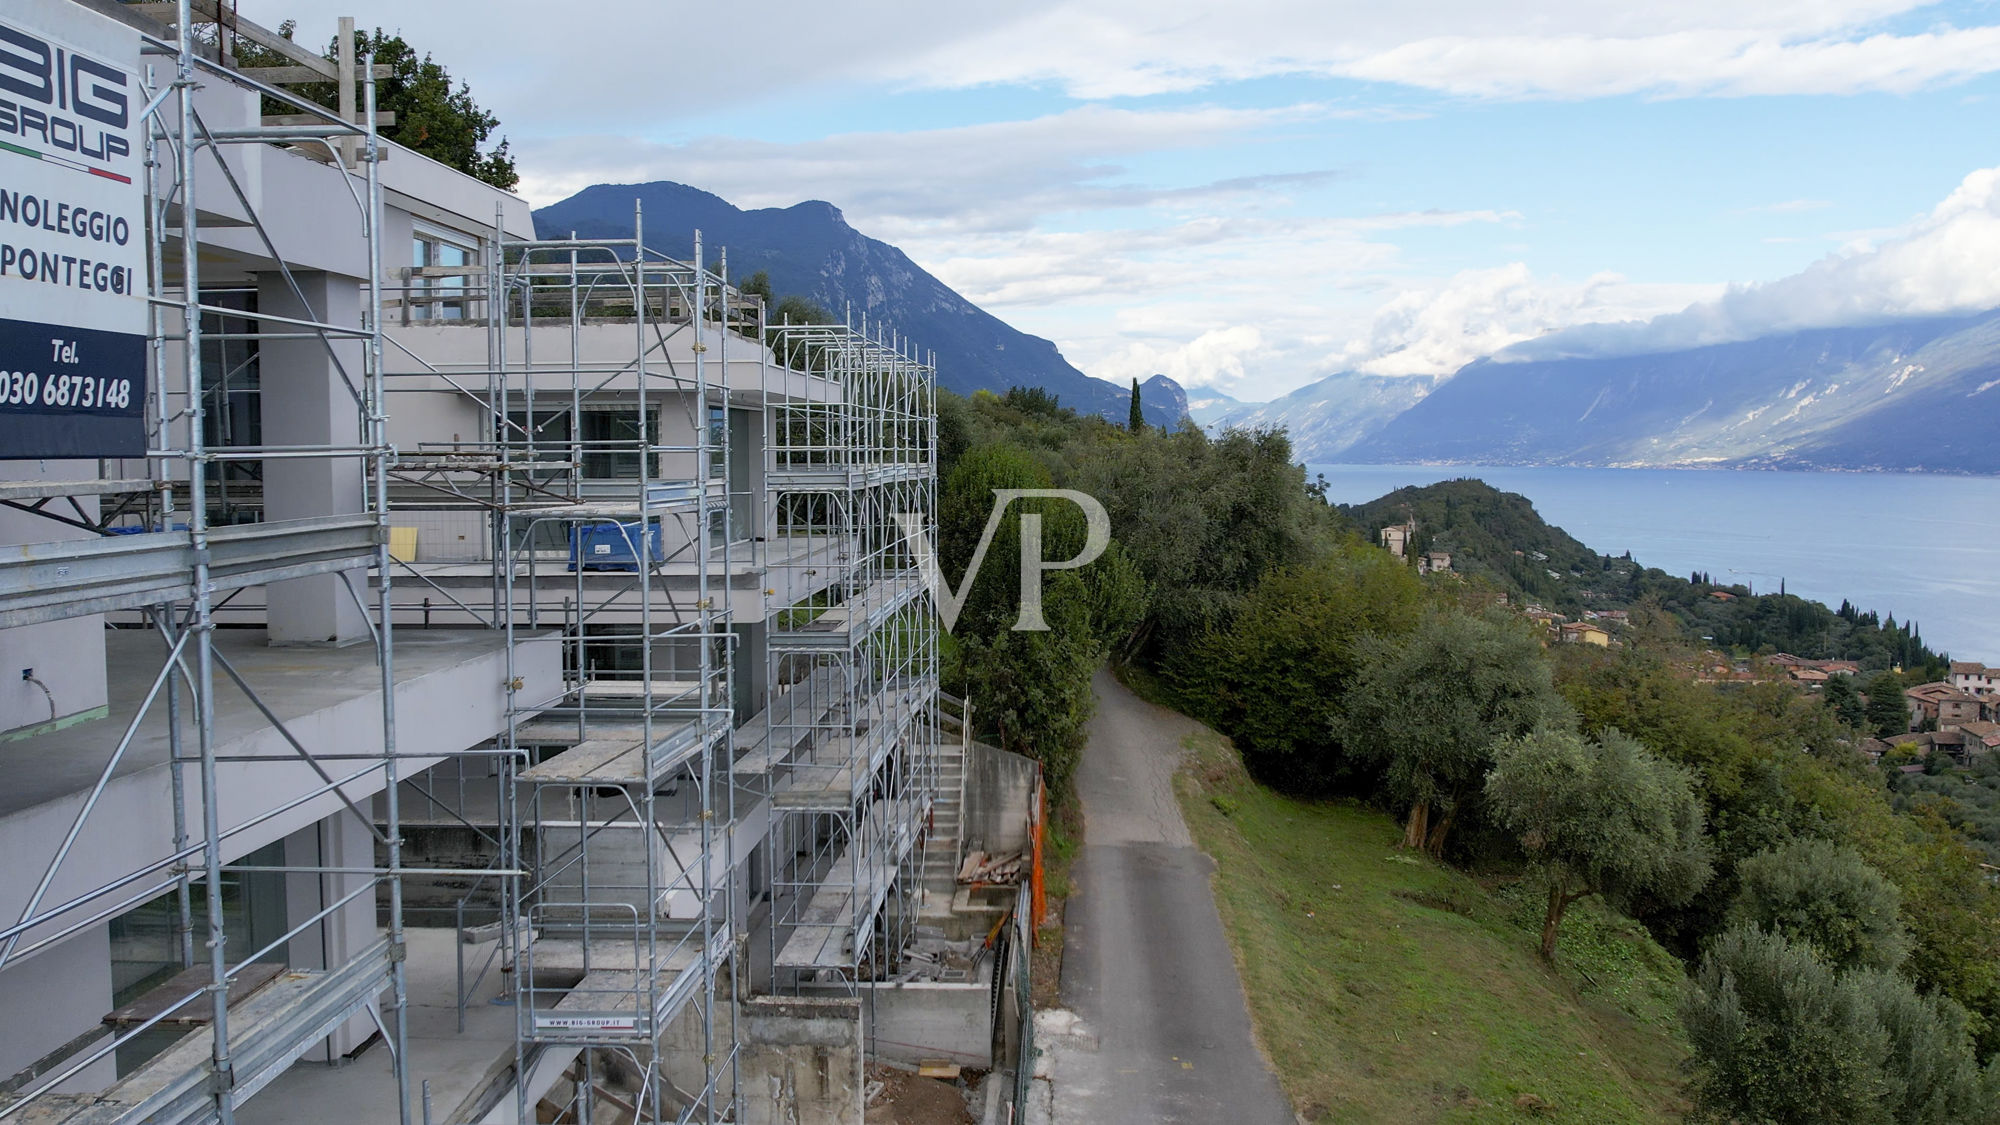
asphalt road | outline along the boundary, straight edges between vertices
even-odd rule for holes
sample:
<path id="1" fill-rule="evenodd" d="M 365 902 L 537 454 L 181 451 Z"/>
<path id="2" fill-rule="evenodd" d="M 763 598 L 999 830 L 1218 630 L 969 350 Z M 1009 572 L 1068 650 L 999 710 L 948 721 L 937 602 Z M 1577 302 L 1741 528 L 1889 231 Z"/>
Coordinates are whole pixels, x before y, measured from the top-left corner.
<path id="1" fill-rule="evenodd" d="M 1060 1125 L 1150 1125 L 1169 1122 L 1241 1125 L 1289 1125 L 1296 1120 L 1274 1076 L 1255 1047 L 1243 993 L 1209 885 L 1213 862 L 1193 846 L 1173 793 L 1172 778 L 1184 752 L 1181 739 L 1198 726 L 1189 719 L 1142 701 L 1101 670 L 1094 683 L 1098 704 L 1077 781 L 1086 821 L 1086 842 L 1072 871 L 1077 890 L 1067 909 L 1061 997 L 1067 1011 L 1037 1022 L 1051 1119 Z"/>

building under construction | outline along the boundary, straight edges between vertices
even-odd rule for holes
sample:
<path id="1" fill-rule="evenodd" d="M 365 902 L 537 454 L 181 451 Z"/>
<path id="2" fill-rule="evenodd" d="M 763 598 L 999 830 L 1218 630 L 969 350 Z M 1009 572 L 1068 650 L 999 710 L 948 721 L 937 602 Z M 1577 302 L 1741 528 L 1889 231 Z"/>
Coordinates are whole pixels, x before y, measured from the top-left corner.
<path id="1" fill-rule="evenodd" d="M 932 365 L 887 325 L 772 323 L 762 300 L 730 286 L 725 248 L 672 258 L 651 248 L 643 213 L 622 238 L 538 240 L 525 203 L 380 137 L 374 66 L 343 21 L 340 57 L 326 60 L 210 1 L 27 0 L 0 21 L 47 69 L 51 124 L 1 155 L 0 238 L 0 329 L 0 477 L 0 745 L 10 776 L 0 807 L 0 1005 L 0 1049 L 0 1122 L 388 1120 L 439 1122 L 834 1120 L 859 1110 L 868 1059 L 991 1066 L 1010 1042 L 1008 891 L 958 885 L 969 832 L 991 851 L 1026 845 L 1030 770 L 996 757 L 980 773 L 1011 780 L 967 795 L 964 706 L 938 693 L 939 636 L 911 543 L 934 528 L 937 446 Z M 88 291 L 52 299 L 37 236 L 70 223 L 69 199 L 100 263 L 64 266 Z M 242 68 L 244 42 L 286 56 L 288 66 Z M 333 107 L 288 92 L 304 82 L 335 84 Z"/>

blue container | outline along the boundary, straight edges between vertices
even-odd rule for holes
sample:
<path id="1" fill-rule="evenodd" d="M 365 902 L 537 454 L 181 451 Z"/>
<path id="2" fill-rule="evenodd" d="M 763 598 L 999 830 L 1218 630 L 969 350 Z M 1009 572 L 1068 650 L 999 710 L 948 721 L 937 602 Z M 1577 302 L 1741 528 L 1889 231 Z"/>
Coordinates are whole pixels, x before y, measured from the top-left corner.
<path id="1" fill-rule="evenodd" d="M 639 569 L 638 550 L 642 533 L 651 535 L 647 548 L 649 558 L 656 563 L 663 557 L 662 527 L 657 523 L 634 522 L 618 524 L 605 523 L 581 525 L 572 529 L 570 540 L 569 569 L 619 571 L 633 572 Z"/>

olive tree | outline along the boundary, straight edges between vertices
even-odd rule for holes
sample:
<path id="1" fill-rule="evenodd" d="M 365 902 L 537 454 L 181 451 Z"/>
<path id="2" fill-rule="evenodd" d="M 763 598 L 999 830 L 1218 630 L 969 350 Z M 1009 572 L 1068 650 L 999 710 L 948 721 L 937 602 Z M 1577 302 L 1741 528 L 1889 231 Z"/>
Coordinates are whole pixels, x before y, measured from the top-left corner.
<path id="1" fill-rule="evenodd" d="M 1850 849 L 1822 840 L 1805 838 L 1743 860 L 1735 869 L 1741 886 L 1727 914 L 1728 924 L 1780 932 L 1792 941 L 1806 943 L 1834 967 L 1892 969 L 1901 964 L 1908 952 L 1908 936 L 1900 920 L 1901 895 L 1897 888 Z"/>
<path id="2" fill-rule="evenodd" d="M 1429 615 L 1405 638 L 1371 637 L 1358 646 L 1359 671 L 1347 692 L 1335 726 L 1349 752 L 1382 768 L 1386 796 L 1407 811 L 1405 845 L 1441 854 L 1447 833 L 1466 801 L 1477 796 L 1497 745 L 1504 739 L 1524 734 L 1543 724 L 1568 724 L 1572 712 L 1556 690 L 1542 646 L 1518 622 L 1501 617 L 1442 612 Z"/>
<path id="3" fill-rule="evenodd" d="M 1547 904 L 1540 947 L 1544 959 L 1554 959 L 1562 915 L 1575 900 L 1595 894 L 1627 909 L 1640 897 L 1672 904 L 1684 903 L 1705 885 L 1711 874 L 1710 854 L 1703 832 L 1704 817 L 1688 771 L 1649 753 L 1641 744 L 1611 728 L 1594 742 L 1566 729 L 1546 727 L 1501 743 L 1485 785 L 1489 811 L 1495 822 L 1513 833 L 1547 885 Z"/>
<path id="4" fill-rule="evenodd" d="M 1680 1009 L 1692 1052 L 1694 1120 L 1815 1125 L 1825 1122 L 1940 1125 L 1993 1120 L 1993 1107 L 1973 1055 L 1964 1009 L 1948 998 L 1920 996 L 1904 978 L 1878 970 L 1838 971 L 1808 946 L 1779 934 L 1746 927 L 1727 931 L 1711 945 L 1685 991 Z"/>

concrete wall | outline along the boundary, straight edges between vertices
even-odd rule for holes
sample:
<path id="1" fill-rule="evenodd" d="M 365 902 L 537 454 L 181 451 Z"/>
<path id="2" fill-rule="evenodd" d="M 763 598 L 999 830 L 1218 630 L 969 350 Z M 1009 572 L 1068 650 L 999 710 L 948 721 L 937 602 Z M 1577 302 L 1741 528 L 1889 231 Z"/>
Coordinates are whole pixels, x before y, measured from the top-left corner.
<path id="1" fill-rule="evenodd" d="M 28 963 L 11 965 L 0 975 L 0 1035 L 0 1077 L 12 1075 L 68 1041 L 100 1025 L 103 1016 L 112 1010 L 113 993 L 108 926 L 101 923 Z M 59 1088 L 65 1090 L 91 1092 L 115 1080 L 115 1061 L 108 1056 Z"/>
<path id="2" fill-rule="evenodd" d="M 851 998 L 788 998 L 758 997 L 742 1002 L 741 1105 L 744 1125 L 859 1125 L 863 1118 L 863 1025 L 861 1001 Z"/>
<path id="3" fill-rule="evenodd" d="M 878 1057 L 914 1065 L 929 1059 L 946 1058 L 963 1066 L 985 1068 L 992 1066 L 991 984 L 915 982 L 873 987 L 870 1046 Z"/>
<path id="4" fill-rule="evenodd" d="M 962 835 L 966 852 L 976 847 L 995 854 L 1027 848 L 1029 841 L 1029 803 L 1033 796 L 1036 762 L 1022 756 L 973 742 L 966 755 Z"/>
<path id="5" fill-rule="evenodd" d="M 41 730 L 48 724 L 82 721 L 99 716 L 108 701 L 103 615 L 90 615 L 0 631 L 0 746 L 7 732 Z M 0 507 L 0 543 L 15 544 L 51 542 L 95 538 L 94 534 L 39 516 Z M 13 481 L 74 479 L 93 474 L 87 462 L 0 461 L 0 479 Z M 98 513 L 98 497 L 79 497 L 75 502 L 94 519 Z M 50 510 L 73 517 L 67 498 L 50 501 Z M 22 677 L 28 668 L 49 688 L 49 694 Z"/>

